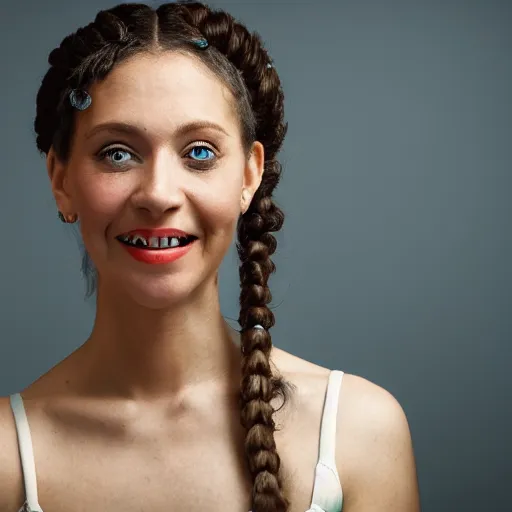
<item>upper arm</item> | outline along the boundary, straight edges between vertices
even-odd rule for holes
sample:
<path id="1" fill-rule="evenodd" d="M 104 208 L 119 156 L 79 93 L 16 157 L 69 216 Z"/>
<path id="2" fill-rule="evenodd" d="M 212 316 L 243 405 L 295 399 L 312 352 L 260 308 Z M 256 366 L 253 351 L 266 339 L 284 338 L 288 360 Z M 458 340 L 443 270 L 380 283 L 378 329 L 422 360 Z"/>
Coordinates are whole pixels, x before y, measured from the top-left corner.
<path id="1" fill-rule="evenodd" d="M 408 421 L 401 406 L 391 394 L 378 386 L 364 379 L 351 375 L 345 375 L 342 388 L 338 420 L 336 459 L 344 491 L 344 501 L 343 512 L 420 512 L 419 493 L 414 455 Z"/>
<path id="2" fill-rule="evenodd" d="M 17 437 L 15 425 L 9 402 L 9 398 L 0 397 L 0 512 L 7 512 L 18 511 L 23 503 L 24 499 L 23 483 L 21 465 L 19 455 Z"/>

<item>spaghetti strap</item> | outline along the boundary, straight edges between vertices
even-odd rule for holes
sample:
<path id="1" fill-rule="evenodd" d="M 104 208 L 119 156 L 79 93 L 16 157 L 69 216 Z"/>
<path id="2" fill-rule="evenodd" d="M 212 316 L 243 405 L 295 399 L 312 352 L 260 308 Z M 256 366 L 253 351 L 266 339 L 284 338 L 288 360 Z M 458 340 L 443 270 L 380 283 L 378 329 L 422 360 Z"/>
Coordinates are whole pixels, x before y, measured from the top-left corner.
<path id="1" fill-rule="evenodd" d="M 32 441 L 30 430 L 26 413 L 21 394 L 17 393 L 10 396 L 10 402 L 15 421 L 17 435 L 25 488 L 26 500 L 19 512 L 43 512 L 38 502 L 37 483 L 34 457 Z"/>
<path id="2" fill-rule="evenodd" d="M 335 467 L 336 428 L 339 399 L 340 390 L 343 376 L 343 372 L 336 370 L 332 370 L 330 374 L 326 393 L 321 428 L 319 448 L 319 461 L 331 466 Z"/>
<path id="3" fill-rule="evenodd" d="M 341 512 L 343 503 L 343 492 L 336 465 L 336 428 L 340 389 L 344 372 L 337 370 L 332 370 L 329 375 L 321 424 L 319 444 L 319 456 L 316 468 L 311 506 L 308 512 Z"/>

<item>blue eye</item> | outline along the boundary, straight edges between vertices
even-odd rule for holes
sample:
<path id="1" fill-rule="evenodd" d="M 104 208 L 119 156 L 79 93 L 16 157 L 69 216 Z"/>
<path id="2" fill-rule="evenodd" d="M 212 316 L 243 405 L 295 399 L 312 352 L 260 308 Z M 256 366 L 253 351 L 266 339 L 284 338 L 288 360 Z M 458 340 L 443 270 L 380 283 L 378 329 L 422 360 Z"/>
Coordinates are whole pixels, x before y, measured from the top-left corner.
<path id="1" fill-rule="evenodd" d="M 133 154 L 125 148 L 112 146 L 101 151 L 98 155 L 99 160 L 106 160 L 107 164 L 111 166 L 123 169 L 123 168 L 127 167 L 127 164 L 130 160 L 135 158 Z"/>
<path id="2" fill-rule="evenodd" d="M 196 146 L 187 154 L 190 155 L 195 160 L 201 161 L 210 160 L 215 156 L 214 152 L 209 148 L 205 146 Z"/>
<path id="3" fill-rule="evenodd" d="M 131 156 L 132 156 L 130 152 L 126 150 L 119 148 L 113 148 L 105 152 L 105 156 L 109 157 L 110 161 L 115 165 L 121 166 L 126 163 L 126 161 L 130 160 Z"/>

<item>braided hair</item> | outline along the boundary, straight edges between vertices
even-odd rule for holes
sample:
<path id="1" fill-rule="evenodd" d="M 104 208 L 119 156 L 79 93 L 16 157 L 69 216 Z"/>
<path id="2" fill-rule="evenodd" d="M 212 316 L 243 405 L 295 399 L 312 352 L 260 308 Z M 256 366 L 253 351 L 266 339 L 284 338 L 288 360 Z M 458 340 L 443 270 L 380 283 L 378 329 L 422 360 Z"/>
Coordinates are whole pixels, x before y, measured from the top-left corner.
<path id="1" fill-rule="evenodd" d="M 274 324 L 274 316 L 268 305 L 272 299 L 267 280 L 275 268 L 270 256 L 276 251 L 276 238 L 271 234 L 282 227 L 284 215 L 273 201 L 272 194 L 280 179 L 281 165 L 275 158 L 282 145 L 287 126 L 284 121 L 283 94 L 279 78 L 258 34 L 250 32 L 226 12 L 212 9 L 200 3 L 182 1 L 160 5 L 156 10 L 144 4 L 124 4 L 99 12 L 93 22 L 64 38 L 59 47 L 51 52 L 48 60 L 50 67 L 43 79 L 37 97 L 37 111 L 34 125 L 38 150 L 47 154 L 52 146 L 60 161 L 66 161 L 71 151 L 75 120 L 74 111 L 67 98 L 73 89 L 85 89 L 93 83 L 104 79 L 118 63 L 141 52 L 176 51 L 192 55 L 209 67 L 229 88 L 235 99 L 241 125 L 244 148 L 248 151 L 255 139 L 261 142 L 265 151 L 264 171 L 261 183 L 247 211 L 240 216 L 237 226 L 240 282 L 241 286 L 239 323 L 241 327 L 242 374 L 240 388 L 241 423 L 246 430 L 245 449 L 247 465 L 253 480 L 252 512 L 285 512 L 289 507 L 289 501 L 284 495 L 280 458 L 276 450 L 273 400 L 279 396 L 286 401 L 288 385 L 270 366 L 272 342 L 269 330 Z M 203 50 L 190 42 L 199 38 L 207 39 L 208 48 Z M 82 269 L 93 268 L 86 252 Z"/>

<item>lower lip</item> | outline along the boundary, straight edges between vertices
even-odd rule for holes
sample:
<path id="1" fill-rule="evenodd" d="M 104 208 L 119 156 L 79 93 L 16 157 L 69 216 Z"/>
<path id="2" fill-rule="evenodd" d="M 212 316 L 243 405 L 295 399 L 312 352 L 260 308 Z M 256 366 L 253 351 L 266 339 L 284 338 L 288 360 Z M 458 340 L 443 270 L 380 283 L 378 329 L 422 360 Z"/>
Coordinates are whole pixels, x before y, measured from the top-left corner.
<path id="1" fill-rule="evenodd" d="M 195 241 L 195 240 L 185 246 L 166 249 L 148 249 L 131 246 L 120 242 L 121 244 L 135 260 L 148 264 L 167 264 L 175 261 L 188 253 Z"/>

